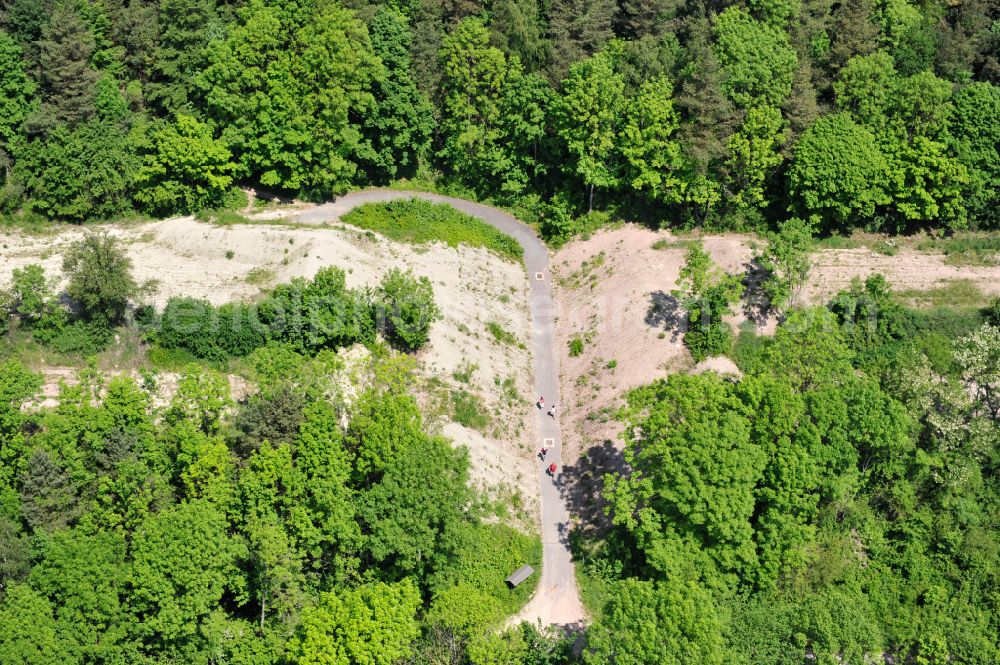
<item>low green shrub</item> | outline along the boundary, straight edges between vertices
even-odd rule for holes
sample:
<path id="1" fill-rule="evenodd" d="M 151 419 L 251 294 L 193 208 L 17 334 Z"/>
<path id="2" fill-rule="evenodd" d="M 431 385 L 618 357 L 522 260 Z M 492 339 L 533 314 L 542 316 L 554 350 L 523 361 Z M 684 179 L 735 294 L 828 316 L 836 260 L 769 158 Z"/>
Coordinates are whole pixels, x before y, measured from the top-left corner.
<path id="1" fill-rule="evenodd" d="M 163 347 L 174 349 L 184 349 L 199 358 L 214 360 L 224 359 L 226 355 L 218 339 L 218 317 L 216 308 L 206 300 L 176 296 L 168 301 L 161 316 L 159 329 L 155 333 L 155 340 Z"/>
<path id="2" fill-rule="evenodd" d="M 217 329 L 216 334 L 216 342 L 226 357 L 238 357 L 246 355 L 265 344 L 267 340 L 264 330 L 257 318 L 256 308 L 252 305 L 237 303 L 227 303 L 218 308 L 216 314 Z"/>
<path id="3" fill-rule="evenodd" d="M 257 304 L 230 303 L 217 307 L 205 300 L 190 298 L 170 298 L 159 320 L 159 326 L 153 326 L 148 336 L 164 348 L 183 349 L 199 358 L 216 361 L 247 355 L 271 342 L 286 344 L 297 353 L 312 355 L 323 349 L 336 349 L 356 343 L 374 345 L 378 328 L 394 346 L 410 351 L 418 349 L 429 339 L 431 325 L 442 316 L 433 299 L 433 290 L 428 279 L 395 269 L 389 271 L 379 287 L 373 291 L 347 289 L 344 271 L 330 267 L 319 271 L 311 282 L 300 277 L 275 288 L 269 297 Z"/>
<path id="4" fill-rule="evenodd" d="M 489 427 L 490 421 L 484 402 L 481 397 L 463 389 L 452 393 L 452 414 L 455 422 L 469 428 L 481 431 Z"/>
<path id="5" fill-rule="evenodd" d="M 581 355 L 584 349 L 584 342 L 581 336 L 574 336 L 568 343 L 568 352 L 570 357 L 577 357 Z"/>
<path id="6" fill-rule="evenodd" d="M 488 332 L 500 343 L 515 346 L 522 346 L 513 334 L 507 330 L 498 323 L 494 322 L 489 322 L 486 326 Z"/>
<path id="7" fill-rule="evenodd" d="M 275 447 L 285 444 L 291 444 L 298 435 L 307 401 L 304 393 L 285 381 L 250 397 L 241 405 L 234 418 L 232 432 L 232 447 L 241 455 L 245 457 L 258 450 L 263 441 L 268 441 Z"/>
<path id="8" fill-rule="evenodd" d="M 104 350 L 112 340 L 113 332 L 104 322 L 77 320 L 68 323 L 60 328 L 50 337 L 45 342 L 49 348 L 59 353 L 88 356 L 97 354 Z"/>
<path id="9" fill-rule="evenodd" d="M 995 297 L 992 301 L 986 312 L 987 317 L 993 325 L 1000 326 L 1000 297 Z"/>
<path id="10" fill-rule="evenodd" d="M 432 602 L 431 617 L 455 628 L 489 627 L 517 612 L 530 597 L 537 585 L 541 559 L 541 543 L 537 537 L 528 535 L 501 523 L 466 525 L 460 536 L 461 544 L 452 563 L 430 580 L 431 592 L 437 602 Z M 509 589 L 504 580 L 511 572 L 524 565 L 532 565 L 536 574 L 514 589 Z"/>
<path id="11" fill-rule="evenodd" d="M 0 289 L 0 335 L 7 333 L 9 329 L 11 320 L 15 313 L 16 303 L 12 293 L 7 290 Z"/>
<path id="12" fill-rule="evenodd" d="M 305 357 L 289 344 L 271 341 L 266 345 L 253 351 L 247 359 L 256 376 L 258 383 L 269 385 L 275 384 L 292 377 L 299 377 L 305 364 Z"/>
<path id="13" fill-rule="evenodd" d="M 727 356 L 731 354 L 733 343 L 733 335 L 730 326 L 724 322 L 705 325 L 697 325 L 691 328 L 685 333 L 684 342 L 696 363 L 712 356 Z"/>
<path id="14" fill-rule="evenodd" d="M 763 358 L 772 338 L 767 336 L 756 334 L 752 325 L 741 329 L 733 345 L 731 357 L 739 369 L 745 373 L 755 373 L 763 370 Z"/>

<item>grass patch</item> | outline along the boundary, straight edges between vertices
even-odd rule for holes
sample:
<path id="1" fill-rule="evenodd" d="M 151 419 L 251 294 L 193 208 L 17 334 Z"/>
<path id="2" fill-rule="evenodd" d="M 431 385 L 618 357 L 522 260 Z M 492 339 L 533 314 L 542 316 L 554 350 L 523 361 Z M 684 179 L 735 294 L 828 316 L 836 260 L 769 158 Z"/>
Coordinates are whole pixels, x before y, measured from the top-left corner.
<path id="1" fill-rule="evenodd" d="M 832 235 L 832 236 L 813 238 L 813 247 L 818 250 L 825 249 L 829 250 L 846 249 L 854 249 L 866 247 L 871 244 L 869 239 L 864 239 L 855 235 L 849 236 Z"/>
<path id="2" fill-rule="evenodd" d="M 502 327 L 499 323 L 494 322 L 490 322 L 486 324 L 487 331 L 499 342 L 503 344 L 508 344 L 523 349 L 524 345 L 518 341 L 514 334 Z"/>
<path id="3" fill-rule="evenodd" d="M 610 266 L 603 270 L 600 269 L 605 266 L 606 258 L 605 252 L 601 252 L 582 262 L 579 268 L 567 277 L 559 279 L 560 285 L 572 288 L 579 288 L 585 286 L 589 286 L 593 290 L 599 283 L 601 278 L 612 274 Z"/>
<path id="4" fill-rule="evenodd" d="M 35 339 L 30 330 L 25 329 L 12 330 L 4 335 L 0 336 L 0 360 L 16 360 L 30 368 L 65 365 L 70 366 L 78 366 L 82 364 L 82 358 L 77 354 L 70 354 L 62 353 L 40 343 Z"/>
<path id="5" fill-rule="evenodd" d="M 628 576 L 623 558 L 623 554 L 620 550 L 621 546 L 593 536 L 585 536 L 579 531 L 575 531 L 569 536 L 574 559 L 577 563 L 576 570 L 582 603 L 590 615 L 596 618 L 600 616 L 605 605 L 614 592 L 616 583 Z"/>
<path id="6" fill-rule="evenodd" d="M 832 250 L 864 248 L 876 253 L 888 256 L 893 256 L 897 253 L 900 242 L 900 238 L 865 232 L 856 230 L 849 236 L 834 235 L 825 237 L 813 238 L 813 250 Z"/>
<path id="7" fill-rule="evenodd" d="M 495 382 L 501 389 L 502 395 L 510 405 L 518 404 L 522 401 L 518 390 L 516 384 L 514 377 L 510 376 L 501 381 L 499 377 L 495 377 Z"/>
<path id="8" fill-rule="evenodd" d="M 584 349 L 584 339 L 580 336 L 575 336 L 568 342 L 568 351 L 570 357 L 577 357 L 581 355 Z"/>
<path id="9" fill-rule="evenodd" d="M 270 269 L 261 267 L 257 267 L 250 270 L 244 279 L 247 284 L 257 286 L 265 285 L 270 283 L 276 279 L 276 273 Z"/>
<path id="10" fill-rule="evenodd" d="M 490 419 L 486 412 L 485 404 L 480 396 L 465 390 L 460 390 L 452 393 L 452 414 L 455 421 L 463 426 L 483 432 L 490 425 Z"/>
<path id="11" fill-rule="evenodd" d="M 945 263 L 957 266 L 988 266 L 997 265 L 1000 260 L 1000 235 L 968 235 L 964 234 L 946 238 L 930 238 L 922 240 L 917 243 L 917 249 L 921 251 L 938 252 L 945 255 Z"/>
<path id="12" fill-rule="evenodd" d="M 741 326 L 740 331 L 734 342 L 731 354 L 731 358 L 740 370 L 745 373 L 757 372 L 763 368 L 763 355 L 772 341 L 771 337 L 757 334 L 753 323 L 748 323 Z"/>
<path id="13" fill-rule="evenodd" d="M 254 221 L 235 211 L 231 210 L 203 210 L 196 213 L 195 218 L 201 221 L 221 226 L 227 226 L 237 224 L 253 224 Z"/>
<path id="14" fill-rule="evenodd" d="M 989 299 L 971 279 L 944 280 L 940 286 L 925 290 L 912 289 L 900 290 L 896 294 L 901 301 L 916 308 L 937 308 L 968 309 L 985 307 L 988 303 Z"/>
<path id="15" fill-rule="evenodd" d="M 502 233 L 491 226 L 446 204 L 438 204 L 416 199 L 363 204 L 341 217 L 345 223 L 364 229 L 375 231 L 393 240 L 418 244 L 440 241 L 452 247 L 463 245 L 485 248 L 507 259 L 520 262 L 523 256 L 523 250 L 514 238 Z"/>
<path id="16" fill-rule="evenodd" d="M 472 363 L 465 361 L 452 373 L 454 379 L 464 384 L 469 384 L 474 374 L 478 368 L 478 364 Z"/>
<path id="17" fill-rule="evenodd" d="M 651 245 L 651 249 L 659 251 L 671 249 L 689 249 L 698 242 L 698 240 L 692 239 L 674 239 L 660 238 Z"/>
<path id="18" fill-rule="evenodd" d="M 148 365 L 152 368 L 161 371 L 168 371 L 177 372 L 181 371 L 191 364 L 205 365 L 210 364 L 184 349 L 166 348 L 157 345 L 153 345 L 147 350 L 146 357 Z"/>

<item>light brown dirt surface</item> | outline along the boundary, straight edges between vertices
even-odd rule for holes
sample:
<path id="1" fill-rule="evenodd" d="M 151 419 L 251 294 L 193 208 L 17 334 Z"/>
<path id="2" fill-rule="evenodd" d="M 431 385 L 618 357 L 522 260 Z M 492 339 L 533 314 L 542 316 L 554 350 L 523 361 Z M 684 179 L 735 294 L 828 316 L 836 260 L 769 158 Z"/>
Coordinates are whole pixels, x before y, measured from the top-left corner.
<path id="1" fill-rule="evenodd" d="M 682 343 L 683 327 L 670 320 L 671 290 L 675 289 L 689 239 L 632 225 L 595 233 L 591 238 L 570 242 L 552 257 L 556 276 L 559 319 L 557 349 L 562 355 L 561 386 L 563 405 L 561 416 L 565 440 L 564 462 L 571 466 L 583 452 L 592 451 L 590 462 L 578 465 L 583 476 L 597 483 L 604 468 L 595 458 L 611 460 L 621 448 L 621 428 L 614 416 L 626 391 L 676 371 L 711 370 L 730 374 L 735 367 L 725 359 L 710 359 L 696 368 Z M 820 303 L 850 285 L 851 280 L 881 272 L 896 289 L 921 291 L 943 286 L 951 280 L 968 279 L 986 295 L 1000 295 L 1000 266 L 960 267 L 945 264 L 944 257 L 901 246 L 894 257 L 863 249 L 833 249 L 814 252 L 812 273 L 800 296 L 803 303 Z M 752 256 L 754 239 L 746 235 L 702 236 L 702 240 L 717 265 L 730 273 L 743 272 Z M 570 357 L 568 344 L 575 336 L 583 341 L 582 354 Z M 734 327 L 746 322 L 742 312 L 727 319 Z M 759 326 L 761 333 L 774 332 L 774 319 Z M 654 301 L 661 305 L 661 314 L 647 318 Z M 661 241 L 661 249 L 652 249 L 655 242 Z"/>
<path id="2" fill-rule="evenodd" d="M 599 232 L 587 240 L 573 241 L 556 253 L 552 264 L 557 272 L 559 318 L 557 349 L 563 354 L 561 385 L 564 407 L 560 416 L 566 437 L 568 463 L 596 443 L 620 441 L 620 427 L 614 417 L 622 395 L 629 389 L 646 384 L 670 371 L 689 370 L 693 363 L 683 346 L 681 333 L 662 317 L 649 316 L 650 305 L 656 302 L 669 305 L 687 247 L 669 234 L 629 225 L 619 229 Z M 705 246 L 719 267 L 731 272 L 741 271 L 752 255 L 748 239 L 740 236 L 705 237 Z M 575 357 L 569 357 L 569 343 L 578 336 L 583 342 L 583 352 Z M 673 245 L 663 249 L 651 248 L 659 239 Z M 743 318 L 733 317 L 736 324 Z"/>
<path id="3" fill-rule="evenodd" d="M 430 279 L 445 318 L 433 326 L 429 343 L 417 356 L 430 396 L 447 408 L 452 392 L 463 389 L 481 397 L 489 422 L 480 433 L 451 423 L 446 412 L 428 420 L 470 449 L 474 480 L 498 497 L 524 502 L 514 510 L 538 515 L 538 494 L 532 461 L 534 424 L 525 397 L 530 391 L 529 315 L 527 308 L 527 277 L 522 267 L 481 249 L 463 247 L 456 249 L 439 244 L 412 247 L 348 227 L 306 228 L 260 223 L 223 226 L 208 224 L 186 217 L 124 227 L 101 227 L 125 242 L 138 281 L 154 280 L 157 287 L 153 300 L 160 308 L 172 295 L 204 298 L 215 304 L 258 297 L 262 290 L 299 276 L 312 277 L 320 267 L 335 266 L 345 269 L 348 287 L 375 286 L 390 267 L 408 268 Z M 39 236 L 10 231 L 0 234 L 0 289 L 9 285 L 12 269 L 38 262 L 57 283 L 64 250 L 85 231 L 67 226 L 56 233 Z M 499 343 L 486 327 L 495 322 L 515 337 L 517 345 Z M 457 381 L 455 372 L 475 366 L 468 383 Z M 61 378 L 56 371 L 48 385 L 51 393 Z"/>
<path id="4" fill-rule="evenodd" d="M 894 256 L 885 256 L 865 248 L 818 251 L 813 256 L 813 266 L 808 282 L 802 292 L 807 302 L 820 303 L 849 286 L 854 277 L 863 279 L 875 273 L 882 273 L 894 288 L 918 291 L 924 291 L 939 287 L 951 280 L 970 279 L 984 294 L 992 296 L 1000 295 L 1000 265 L 986 266 L 955 266 L 946 264 L 944 255 L 922 252 L 902 246 Z"/>

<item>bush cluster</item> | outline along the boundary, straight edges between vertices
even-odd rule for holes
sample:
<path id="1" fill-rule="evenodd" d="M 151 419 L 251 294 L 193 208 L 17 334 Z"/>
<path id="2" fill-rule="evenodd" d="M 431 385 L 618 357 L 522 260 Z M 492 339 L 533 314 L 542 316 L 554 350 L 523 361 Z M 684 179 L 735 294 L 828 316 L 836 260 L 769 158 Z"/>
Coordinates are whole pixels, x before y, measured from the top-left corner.
<path id="1" fill-rule="evenodd" d="M 428 279 L 395 269 L 388 271 L 379 287 L 372 289 L 348 289 L 343 271 L 333 266 L 319 271 L 311 281 L 299 278 L 280 285 L 264 300 L 254 304 L 228 303 L 217 307 L 205 300 L 181 297 L 169 300 L 151 336 L 163 347 L 187 350 L 199 358 L 215 360 L 244 356 L 270 342 L 284 343 L 301 353 L 312 354 L 324 348 L 341 348 L 355 343 L 372 344 L 378 331 L 393 345 L 409 351 L 418 349 L 428 340 L 431 324 L 442 316 L 433 299 L 433 290 Z"/>
<path id="2" fill-rule="evenodd" d="M 69 302 L 64 302 L 40 265 L 34 264 L 12 270 L 12 287 L 0 291 L 0 333 L 7 333 L 12 323 L 29 332 L 35 340 L 60 353 L 92 355 L 105 349 L 112 337 L 112 327 L 124 320 L 127 307 L 141 292 L 131 273 L 132 264 L 116 239 L 106 234 L 91 234 L 70 245 L 64 257 L 63 272 L 68 281 L 65 294 Z"/>

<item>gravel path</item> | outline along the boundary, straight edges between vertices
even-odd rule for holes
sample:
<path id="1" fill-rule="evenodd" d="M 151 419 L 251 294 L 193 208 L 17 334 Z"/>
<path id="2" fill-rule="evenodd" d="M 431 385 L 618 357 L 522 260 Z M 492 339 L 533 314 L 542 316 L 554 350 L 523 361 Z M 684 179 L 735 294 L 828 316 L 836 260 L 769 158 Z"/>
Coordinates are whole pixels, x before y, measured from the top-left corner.
<path id="1" fill-rule="evenodd" d="M 548 477 L 544 471 L 552 462 L 562 469 L 559 421 L 546 415 L 547 406 L 559 401 L 559 362 L 555 347 L 555 307 L 552 290 L 548 250 L 533 230 L 509 214 L 493 207 L 456 198 L 421 192 L 382 190 L 368 190 L 347 195 L 305 211 L 291 220 L 300 223 L 320 223 L 333 221 L 357 206 L 365 203 L 415 197 L 436 202 L 448 203 L 457 209 L 476 217 L 516 239 L 524 250 L 524 263 L 529 276 L 530 287 L 529 304 L 532 320 L 532 343 L 535 392 L 530 398 L 534 402 L 540 395 L 545 397 L 546 409 L 536 409 L 538 448 L 549 438 L 547 458 L 544 463 L 536 457 L 542 508 L 541 512 L 543 553 L 541 577 L 535 594 L 519 615 L 519 619 L 548 626 L 553 625 L 568 629 L 582 628 L 584 613 L 577 589 L 569 545 L 569 516 L 557 480 Z"/>

